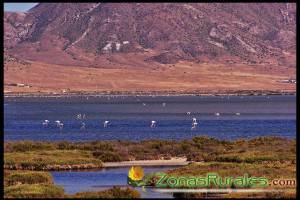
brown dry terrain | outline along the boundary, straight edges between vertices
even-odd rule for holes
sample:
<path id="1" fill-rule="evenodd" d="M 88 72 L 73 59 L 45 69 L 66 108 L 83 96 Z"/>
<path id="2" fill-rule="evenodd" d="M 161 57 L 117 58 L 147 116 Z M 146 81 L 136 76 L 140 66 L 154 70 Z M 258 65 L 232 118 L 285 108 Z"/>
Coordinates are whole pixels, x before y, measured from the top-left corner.
<path id="1" fill-rule="evenodd" d="M 30 62 L 24 65 L 17 62 L 7 64 L 4 70 L 4 93 L 15 92 L 25 93 L 38 92 L 51 92 L 62 93 L 64 89 L 67 92 L 76 92 L 83 91 L 88 92 L 115 91 L 127 91 L 131 92 L 138 91 L 153 91 L 202 92 L 213 93 L 242 90 L 261 90 L 293 92 L 296 88 L 296 84 L 282 83 L 277 82 L 280 80 L 289 78 L 291 74 L 295 74 L 295 68 L 279 67 L 281 66 L 271 67 L 263 66 L 233 65 L 229 66 L 225 65 L 207 63 L 197 64 L 189 62 L 180 62 L 171 65 L 153 64 L 148 68 L 128 67 L 123 64 L 119 66 L 115 65 L 110 68 L 101 68 L 57 65 L 38 62 Z M 15 83 L 23 83 L 33 87 L 28 87 L 9 86 Z"/>
<path id="2" fill-rule="evenodd" d="M 24 93 L 37 92 L 79 92 L 126 91 L 130 92 L 139 91 L 151 92 L 158 91 L 213 93 L 244 90 L 259 90 L 295 92 L 296 88 L 294 83 L 278 83 L 284 79 L 295 79 L 296 67 L 296 4 L 292 3 L 268 3 L 254 4 L 240 3 L 236 4 L 226 3 L 162 3 L 158 4 L 138 3 L 82 3 L 78 4 L 62 3 L 41 3 L 24 13 L 6 12 L 4 16 L 4 50 L 5 54 L 4 73 L 4 92 L 20 92 Z M 18 82 L 29 86 L 18 86 Z"/>

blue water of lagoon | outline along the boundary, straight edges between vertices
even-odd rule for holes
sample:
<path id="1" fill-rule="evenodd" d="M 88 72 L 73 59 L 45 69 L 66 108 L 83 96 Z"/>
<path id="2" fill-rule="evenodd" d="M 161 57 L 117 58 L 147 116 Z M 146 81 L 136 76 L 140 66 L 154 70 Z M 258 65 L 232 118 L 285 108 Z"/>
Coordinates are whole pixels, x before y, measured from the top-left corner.
<path id="1" fill-rule="evenodd" d="M 191 138 L 197 136 L 209 136 L 229 140 L 271 135 L 292 138 L 296 138 L 296 96 L 292 95 L 278 96 L 265 96 L 88 96 L 66 97 L 5 97 L 4 102 L 4 140 L 28 140 L 51 141 L 63 140 L 74 141 L 109 140 L 131 140 L 164 139 L 178 140 Z M 197 119 L 198 124 L 195 130 L 190 129 L 193 117 Z M 55 120 L 60 120 L 64 125 L 61 130 L 56 124 Z M 156 120 L 156 127 L 151 129 L 150 125 L 152 120 Z M 86 115 L 84 120 L 77 119 L 78 114 Z M 42 124 L 45 119 L 51 121 L 47 127 Z M 109 121 L 108 126 L 103 126 L 104 121 Z M 84 121 L 86 128 L 81 128 Z"/>
<path id="2" fill-rule="evenodd" d="M 114 186 L 123 187 L 130 187 L 127 183 L 127 176 L 129 167 L 122 167 L 120 168 L 108 168 L 100 170 L 92 171 L 57 171 L 51 172 L 55 184 L 58 185 L 63 186 L 65 190 L 65 193 L 69 194 L 73 194 L 78 192 L 89 191 L 99 191 L 111 188 Z M 146 188 L 144 189 L 140 187 L 136 187 L 135 189 L 139 191 L 142 198 L 173 198 L 173 195 L 170 193 L 162 193 L 158 192 L 151 188 Z M 162 172 L 176 167 L 160 167 L 144 167 L 144 173 L 147 174 L 153 172 Z"/>

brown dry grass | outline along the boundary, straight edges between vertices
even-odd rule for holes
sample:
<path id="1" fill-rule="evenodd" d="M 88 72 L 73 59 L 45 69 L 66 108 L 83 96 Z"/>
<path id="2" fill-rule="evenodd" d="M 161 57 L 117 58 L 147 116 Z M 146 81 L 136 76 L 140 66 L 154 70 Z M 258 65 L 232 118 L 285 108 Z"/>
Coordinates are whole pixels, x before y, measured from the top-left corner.
<path id="1" fill-rule="evenodd" d="M 4 69 L 4 92 L 56 92 L 61 93 L 63 89 L 70 89 L 71 92 L 77 92 L 81 91 L 90 92 L 113 91 L 127 91 L 131 92 L 138 91 L 171 91 L 182 92 L 201 91 L 211 93 L 231 90 L 235 91 L 240 90 L 261 90 L 294 92 L 296 88 L 295 84 L 278 83 L 277 80 L 287 79 L 296 74 L 296 68 L 290 68 L 279 66 L 268 66 L 260 65 L 252 66 L 240 64 L 232 64 L 231 66 L 220 64 L 216 64 L 181 62 L 174 64 L 165 64 L 149 63 L 148 68 L 144 62 L 133 61 L 134 55 L 129 55 L 134 65 L 129 65 L 128 61 L 120 60 L 116 63 L 113 58 L 112 62 L 106 60 L 101 66 L 82 67 L 78 66 L 64 66 L 37 62 L 33 62 L 29 65 L 23 66 L 17 63 L 6 63 Z M 26 88 L 6 85 L 12 83 L 24 83 L 33 86 L 30 88 Z"/>

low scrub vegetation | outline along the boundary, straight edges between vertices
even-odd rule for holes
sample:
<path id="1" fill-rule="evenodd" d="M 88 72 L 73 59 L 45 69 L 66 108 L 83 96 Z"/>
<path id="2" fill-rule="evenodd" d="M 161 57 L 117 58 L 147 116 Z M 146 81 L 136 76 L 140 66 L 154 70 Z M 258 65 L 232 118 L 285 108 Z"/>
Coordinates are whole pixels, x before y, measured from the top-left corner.
<path id="1" fill-rule="evenodd" d="M 24 184 L 20 185 L 15 185 L 7 187 L 4 188 L 4 197 L 7 198 L 55 198 L 64 197 L 64 190 L 62 187 L 54 185 L 38 184 Z"/>
<path id="2" fill-rule="evenodd" d="M 98 159 L 94 157 L 90 151 L 78 150 L 59 150 L 53 149 L 55 150 L 42 150 L 19 152 L 20 151 L 15 152 L 5 153 L 4 160 L 4 164 L 6 168 L 11 167 L 14 169 L 25 169 L 40 170 L 44 170 L 53 168 L 57 165 L 59 166 L 63 166 L 67 169 L 72 166 L 77 165 L 93 164 L 99 167 L 102 162 Z"/>
<path id="3" fill-rule="evenodd" d="M 7 198 L 140 198 L 140 193 L 134 189 L 126 188 L 122 189 L 118 187 L 114 187 L 110 189 L 102 191 L 86 192 L 82 192 L 70 195 L 65 193 L 63 187 L 59 186 L 53 184 L 53 178 L 49 172 L 22 171 L 8 170 L 4 170 L 4 197 Z"/>
<path id="4" fill-rule="evenodd" d="M 128 188 L 122 189 L 119 187 L 114 187 L 112 188 L 104 191 L 92 192 L 83 192 L 77 193 L 74 195 L 69 195 L 69 197 L 74 198 L 140 198 L 140 193 L 136 190 L 135 190 Z"/>
<path id="5" fill-rule="evenodd" d="M 70 165 L 94 163 L 99 166 L 101 162 L 109 162 L 135 160 L 169 159 L 172 157 L 187 157 L 188 161 L 221 162 L 247 163 L 282 162 L 288 162 L 295 163 L 296 159 L 296 143 L 295 139 L 288 139 L 277 137 L 260 137 L 248 140 L 225 141 L 203 136 L 201 137 L 195 137 L 189 140 L 176 141 L 164 140 L 149 140 L 137 142 L 131 141 L 104 141 L 82 142 L 69 142 L 65 141 L 55 142 L 36 142 L 32 141 L 10 142 L 5 142 L 4 147 L 4 162 L 5 166 L 20 166 L 26 169 L 34 169 L 39 170 L 46 169 L 48 165 Z"/>
<path id="6" fill-rule="evenodd" d="M 15 172 L 6 173 L 4 183 L 9 186 L 13 185 L 26 184 L 52 184 L 53 182 L 52 177 L 49 173 L 43 172 L 24 171 L 13 171 Z"/>

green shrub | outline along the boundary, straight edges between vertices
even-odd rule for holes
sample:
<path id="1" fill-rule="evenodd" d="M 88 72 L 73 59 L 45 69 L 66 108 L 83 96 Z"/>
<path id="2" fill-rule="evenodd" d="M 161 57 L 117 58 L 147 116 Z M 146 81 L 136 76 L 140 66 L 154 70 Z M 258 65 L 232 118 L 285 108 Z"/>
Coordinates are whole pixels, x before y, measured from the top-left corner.
<path id="1" fill-rule="evenodd" d="M 59 198 L 64 197 L 64 190 L 61 186 L 57 186 L 49 184 L 48 185 L 44 184 L 23 184 L 21 185 L 15 185 L 7 187 L 4 188 L 4 198 Z"/>
<path id="2" fill-rule="evenodd" d="M 73 143 L 66 141 L 61 141 L 57 143 L 57 149 L 62 150 L 70 150 L 75 149 L 75 145 Z"/>
<path id="3" fill-rule="evenodd" d="M 122 160 L 121 156 L 117 153 L 116 152 L 104 151 L 105 152 L 101 151 L 95 151 L 94 153 L 93 151 L 93 156 L 102 161 L 103 162 L 117 162 L 122 161 Z"/>
<path id="4" fill-rule="evenodd" d="M 122 189 L 119 187 L 113 187 L 112 189 L 104 190 L 106 191 L 92 192 L 83 192 L 77 193 L 74 195 L 70 195 L 71 198 L 140 198 L 140 193 L 136 190 L 128 188 L 124 189 Z"/>
<path id="5" fill-rule="evenodd" d="M 47 167 L 47 163 L 45 162 L 48 162 L 44 160 L 42 161 L 36 160 L 34 161 L 24 161 L 20 163 L 22 168 L 23 169 L 27 169 L 42 170 Z"/>
<path id="6" fill-rule="evenodd" d="M 44 142 L 26 141 L 22 141 L 18 142 L 10 143 L 10 147 L 6 147 L 12 152 L 20 152 L 42 150 L 54 150 L 56 148 L 54 144 L 55 143 Z"/>
<path id="7" fill-rule="evenodd" d="M 216 157 L 216 161 L 223 162 L 230 162 L 241 163 L 243 161 L 240 157 L 236 156 L 229 156 L 223 155 L 225 156 L 218 156 Z"/>
<path id="8" fill-rule="evenodd" d="M 39 183 L 48 184 L 52 184 L 53 182 L 51 174 L 46 172 L 21 172 L 17 171 L 19 172 L 14 172 L 10 173 L 7 177 L 8 185 L 23 184 L 35 184 Z"/>
<path id="9" fill-rule="evenodd" d="M 275 156 L 277 155 L 272 156 L 274 157 L 268 156 L 263 156 L 251 157 L 245 158 L 245 162 L 250 163 L 256 163 L 256 162 L 258 163 L 264 161 L 275 161 L 279 159 Z"/>

